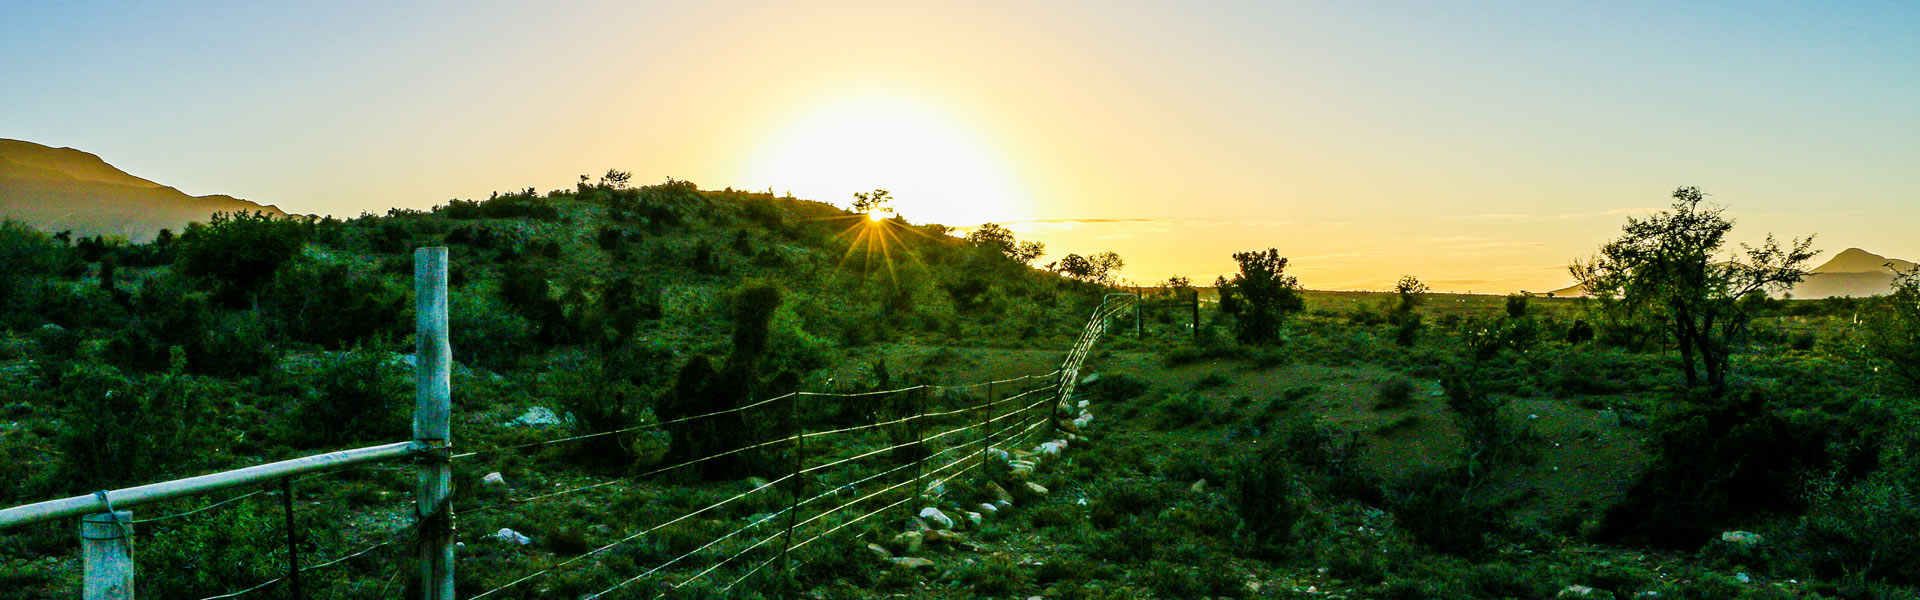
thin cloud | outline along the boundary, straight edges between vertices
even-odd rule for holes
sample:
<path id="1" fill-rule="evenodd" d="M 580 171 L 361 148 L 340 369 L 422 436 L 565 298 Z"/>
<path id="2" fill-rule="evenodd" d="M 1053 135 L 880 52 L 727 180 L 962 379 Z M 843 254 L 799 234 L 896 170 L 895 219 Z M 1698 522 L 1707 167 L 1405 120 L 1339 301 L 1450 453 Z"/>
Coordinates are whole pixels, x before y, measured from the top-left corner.
<path id="1" fill-rule="evenodd" d="M 1522 213 L 1486 213 L 1453 217 L 1454 219 L 1463 220 L 1516 221 L 1554 221 L 1631 215 L 1636 216 L 1659 212 L 1666 209 L 1638 207 L 1640 208 L 1622 208 L 1595 212 L 1569 213 L 1546 215 Z"/>

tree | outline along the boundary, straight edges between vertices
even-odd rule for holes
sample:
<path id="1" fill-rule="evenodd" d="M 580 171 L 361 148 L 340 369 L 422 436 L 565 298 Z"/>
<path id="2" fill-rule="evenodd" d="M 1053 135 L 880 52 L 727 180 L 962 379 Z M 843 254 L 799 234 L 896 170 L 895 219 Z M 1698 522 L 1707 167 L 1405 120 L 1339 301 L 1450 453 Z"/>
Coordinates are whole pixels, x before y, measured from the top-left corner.
<path id="1" fill-rule="evenodd" d="M 1629 216 L 1621 237 L 1603 246 L 1594 258 L 1571 265 L 1569 271 L 1599 297 L 1615 310 L 1643 319 L 1657 316 L 1664 322 L 1657 326 L 1666 331 L 1679 349 L 1685 384 L 1689 389 L 1704 389 L 1714 398 L 1724 394 L 1731 351 L 1747 332 L 1751 319 L 1766 301 L 1766 292 L 1786 290 L 1807 277 L 1806 263 L 1819 252 L 1811 249 L 1813 238 L 1797 239 L 1784 249 L 1770 234 L 1759 248 L 1742 245 L 1744 256 L 1734 261 L 1716 261 L 1733 222 L 1722 215 L 1724 208 L 1703 203 L 1706 197 L 1696 186 L 1676 189 L 1671 209 L 1642 219 Z"/>
<path id="2" fill-rule="evenodd" d="M 1297 278 L 1284 273 L 1289 260 L 1279 255 L 1276 248 L 1264 251 L 1239 252 L 1232 255 L 1241 269 L 1230 282 L 1222 278 L 1217 284 L 1220 289 L 1222 311 L 1235 316 L 1236 339 L 1245 344 L 1259 344 L 1270 343 L 1278 339 L 1281 325 L 1286 315 L 1303 310 L 1304 304 Z"/>
<path id="3" fill-rule="evenodd" d="M 1039 242 L 1017 240 L 1012 232 L 1003 226 L 993 223 L 985 223 L 964 237 L 965 241 L 978 247 L 992 249 L 1011 259 L 1024 265 L 1028 265 L 1044 254 L 1044 244 Z"/>
<path id="4" fill-rule="evenodd" d="M 1089 259 L 1093 264 L 1097 282 L 1109 285 L 1115 284 L 1118 279 L 1117 274 L 1124 267 L 1125 261 L 1116 253 L 1107 251 L 1092 255 Z"/>
<path id="5" fill-rule="evenodd" d="M 1115 275 L 1124 265 L 1124 259 L 1115 253 L 1110 251 L 1087 256 L 1070 254 L 1060 260 L 1046 266 L 1048 270 L 1079 281 L 1104 285 L 1112 285 L 1116 279 Z"/>
<path id="6" fill-rule="evenodd" d="M 1389 321 L 1396 326 L 1396 343 L 1402 346 L 1412 346 L 1417 340 L 1419 330 L 1422 324 L 1421 315 L 1414 311 L 1425 301 L 1424 295 L 1430 291 L 1429 286 L 1412 275 L 1404 275 L 1397 283 L 1395 289 L 1397 301 L 1389 315 Z"/>
<path id="7" fill-rule="evenodd" d="M 182 274 L 207 283 L 217 298 L 230 306 L 240 306 L 272 279 L 281 266 L 300 253 L 310 233 L 307 221 L 294 217 L 278 217 L 259 212 L 214 213 L 207 224 L 193 223 L 179 239 L 178 261 Z"/>
<path id="8" fill-rule="evenodd" d="M 1904 272 L 1896 272 L 1892 292 L 1880 298 L 1867 317 L 1868 332 L 1866 348 L 1869 355 L 1883 363 L 1881 367 L 1902 380 L 1910 392 L 1920 393 L 1920 266 Z"/>
<path id="9" fill-rule="evenodd" d="M 884 189 L 876 189 L 871 192 L 857 192 L 853 194 L 855 199 L 851 206 L 852 211 L 864 215 L 869 215 L 877 213 L 891 213 L 895 212 L 891 204 L 893 199 L 888 191 Z"/>

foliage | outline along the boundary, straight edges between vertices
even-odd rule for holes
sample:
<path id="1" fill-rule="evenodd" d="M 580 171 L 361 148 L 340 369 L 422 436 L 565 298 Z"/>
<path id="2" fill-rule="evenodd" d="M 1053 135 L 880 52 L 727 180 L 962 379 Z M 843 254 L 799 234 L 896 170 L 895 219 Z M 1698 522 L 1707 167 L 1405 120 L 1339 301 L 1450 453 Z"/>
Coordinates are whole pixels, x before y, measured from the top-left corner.
<path id="1" fill-rule="evenodd" d="M 1920 394 L 1920 266 L 1895 275 L 1892 292 L 1876 301 L 1866 317 L 1866 352 L 1878 362 L 1878 367 L 1892 374 L 1905 388 L 1909 394 Z"/>
<path id="2" fill-rule="evenodd" d="M 337 446 L 352 442 L 381 442 L 405 438 L 410 421 L 412 388 L 408 381 L 409 371 L 405 365 L 386 353 L 357 351 L 346 354 L 317 375 L 313 384 L 317 394 L 303 402 L 300 421 L 306 425 L 295 429 L 300 444 L 308 446 Z"/>
<path id="3" fill-rule="evenodd" d="M 412 326 L 406 317 L 410 312 L 407 290 L 378 275 L 356 273 L 349 265 L 315 260 L 296 260 L 279 271 L 267 287 L 263 299 L 276 326 L 287 338 L 335 349 L 375 338 L 393 339 Z"/>
<path id="4" fill-rule="evenodd" d="M 1805 501 L 1797 492 L 1801 479 L 1830 465 L 1831 424 L 1810 415 L 1800 415 L 1807 422 L 1784 417 L 1763 390 L 1748 390 L 1743 393 L 1676 403 L 1654 423 L 1654 460 L 1628 490 L 1625 500 L 1607 510 L 1597 535 L 1604 540 L 1635 540 L 1675 549 L 1698 548 L 1718 532 L 1754 517 L 1793 513 L 1805 509 Z"/>
<path id="5" fill-rule="evenodd" d="M 1030 265 L 1044 254 L 1045 244 L 1034 241 L 1018 241 L 1011 231 L 995 223 L 985 223 L 966 235 L 964 240 L 974 246 L 991 249 L 1012 260 L 1023 265 Z"/>
<path id="6" fill-rule="evenodd" d="M 207 224 L 192 223 L 176 243 L 180 273 L 201 282 L 212 291 L 215 299 L 229 306 L 240 306 L 273 279 L 280 267 L 298 255 L 312 231 L 309 221 L 294 217 L 277 217 L 258 212 L 252 213 L 215 213 Z"/>
<path id="7" fill-rule="evenodd" d="M 1383 383 L 1378 387 L 1376 399 L 1373 408 L 1377 410 L 1391 410 L 1405 408 L 1412 405 L 1415 388 L 1410 380 L 1395 377 Z"/>
<path id="8" fill-rule="evenodd" d="M 1244 344 L 1268 344 L 1278 341 L 1282 324 L 1287 315 L 1298 312 L 1305 307 L 1297 278 L 1284 274 L 1289 260 L 1279 255 L 1276 248 L 1263 251 L 1237 252 L 1233 256 L 1241 269 L 1231 281 L 1223 280 L 1217 283 L 1220 293 L 1220 309 L 1234 317 L 1236 339 Z"/>
<path id="9" fill-rule="evenodd" d="M 1648 319 L 1657 310 L 1680 353 L 1685 385 L 1704 388 L 1717 397 L 1726 391 L 1726 375 L 1733 348 L 1744 336 L 1756 311 L 1765 303 L 1765 292 L 1785 290 L 1807 277 L 1806 262 L 1818 253 L 1811 249 L 1812 238 L 1795 239 L 1790 247 L 1782 248 L 1771 236 L 1758 248 L 1744 246 L 1744 257 L 1721 263 L 1717 255 L 1734 223 L 1722 216 L 1723 208 L 1703 204 L 1705 196 L 1697 187 L 1676 189 L 1672 209 L 1643 219 L 1630 217 L 1621 237 L 1603 246 L 1592 260 L 1574 263 L 1569 270 L 1597 296 L 1621 300 L 1612 307 Z"/>
<path id="10" fill-rule="evenodd" d="M 1310 493 L 1296 472 L 1288 454 L 1289 449 L 1284 442 L 1276 441 L 1263 447 L 1257 455 L 1241 464 L 1235 478 L 1235 505 L 1249 535 L 1253 555 L 1277 559 L 1284 555 L 1287 548 L 1295 542 L 1296 528 L 1311 508 Z"/>
<path id="11" fill-rule="evenodd" d="M 1086 256 L 1070 254 L 1057 261 L 1046 266 L 1048 270 L 1075 280 L 1103 285 L 1114 285 L 1117 281 L 1117 274 L 1124 267 L 1125 261 L 1116 253 L 1108 251 Z"/>
<path id="12" fill-rule="evenodd" d="M 1412 275 L 1404 275 L 1395 285 L 1396 301 L 1388 317 L 1388 321 L 1396 327 L 1396 344 L 1405 347 L 1412 346 L 1417 340 L 1422 323 L 1421 315 L 1415 311 L 1425 300 L 1424 295 L 1431 291 L 1428 286 Z"/>

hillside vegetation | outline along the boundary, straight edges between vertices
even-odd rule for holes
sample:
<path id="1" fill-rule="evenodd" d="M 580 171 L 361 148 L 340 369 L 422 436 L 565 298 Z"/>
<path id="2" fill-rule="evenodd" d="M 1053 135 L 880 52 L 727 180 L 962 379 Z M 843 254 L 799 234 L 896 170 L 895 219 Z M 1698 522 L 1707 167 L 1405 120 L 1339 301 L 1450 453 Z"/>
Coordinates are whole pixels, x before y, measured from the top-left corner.
<path id="1" fill-rule="evenodd" d="M 1410 276 L 1391 294 L 1306 292 L 1277 251 L 1238 253 L 1240 268 L 1197 313 L 1184 279 L 1146 293 L 1137 315 L 1122 313 L 1088 360 L 1077 396 L 1095 415 L 1060 458 L 1039 463 L 1028 476 L 1045 494 L 1013 487 L 1008 510 L 935 547 L 907 549 L 894 534 L 923 522 L 902 514 L 797 553 L 803 567 L 737 590 L 699 584 L 671 590 L 676 597 L 943 598 L 1911 598 L 1920 579 L 1916 392 L 1920 392 L 1920 279 L 1904 273 L 1890 297 L 1787 301 L 1596 277 L 1627 292 L 1593 299 L 1437 295 Z M 801 391 L 863 393 L 916 385 L 957 386 L 1052 371 L 1110 288 L 1119 257 L 1053 261 L 1054 271 L 1031 268 L 1043 249 L 998 235 L 952 238 L 945 227 L 850 213 L 826 204 L 670 182 L 634 188 L 615 172 L 571 190 L 517 193 L 342 221 L 231 214 L 147 244 L 55 239 L 18 224 L 1 225 L 0 458 L 11 465 L 1 501 L 18 504 L 409 437 L 412 249 L 450 246 L 456 446 L 486 455 L 457 464 L 461 597 L 509 586 L 492 597 L 583 597 L 786 506 L 779 494 L 678 524 L 577 565 L 567 562 L 650 524 L 768 484 L 795 464 L 785 450 L 752 452 L 657 476 L 654 469 L 747 440 L 898 418 L 907 403 L 963 408 L 987 397 L 977 389 L 940 388 L 940 394 L 821 397 L 704 429 L 656 424 Z M 231 495 L 141 507 L 143 519 L 212 507 L 180 519 L 139 524 L 142 595 L 196 599 L 276 578 L 286 556 L 273 494 L 212 506 Z M 347 470 L 296 484 L 303 556 L 327 558 L 386 539 L 410 520 L 411 469 L 391 465 Z M 72 597 L 79 574 L 70 522 L 0 531 L 0 587 L 19 597 Z M 391 598 L 407 585 L 405 547 L 310 574 L 311 597 Z M 1674 338 L 1675 318 L 1660 298 L 1689 302 L 1742 324 L 1710 339 Z M 972 503 L 1009 478 L 1009 460 L 952 483 L 948 497 Z M 877 430 L 807 451 L 839 456 L 900 444 L 897 432 Z M 799 479 L 801 489 L 834 490 L 880 466 Z M 616 429 L 623 434 L 521 448 L 512 446 Z M 503 527 L 527 536 L 524 546 L 492 537 Z M 549 567 L 554 574 L 514 587 L 517 577 Z M 752 574 L 728 565 L 720 582 Z M 536 503 L 524 499 L 601 485 Z M 883 559 L 912 552 L 927 564 Z M 499 472 L 505 490 L 479 483 Z"/>

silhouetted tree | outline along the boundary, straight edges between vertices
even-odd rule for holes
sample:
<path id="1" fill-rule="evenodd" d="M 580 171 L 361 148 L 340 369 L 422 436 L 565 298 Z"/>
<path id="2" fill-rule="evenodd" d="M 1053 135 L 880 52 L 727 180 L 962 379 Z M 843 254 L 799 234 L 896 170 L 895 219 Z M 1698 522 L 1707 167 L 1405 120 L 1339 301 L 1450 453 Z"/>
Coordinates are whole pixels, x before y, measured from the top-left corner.
<path id="1" fill-rule="evenodd" d="M 259 212 L 215 213 L 207 224 L 193 223 L 179 239 L 178 261 L 181 273 L 208 286 L 217 299 L 230 306 L 242 305 L 273 277 L 280 267 L 300 252 L 310 232 L 306 222 L 298 218 L 273 216 Z"/>
<path id="2" fill-rule="evenodd" d="M 1688 388 L 1703 388 L 1716 398 L 1725 392 L 1728 363 L 1735 344 L 1746 335 L 1753 315 L 1766 303 L 1766 292 L 1786 290 L 1807 277 L 1806 262 L 1819 252 L 1811 249 L 1813 238 L 1795 239 L 1790 247 L 1782 248 L 1770 234 L 1759 248 L 1742 245 L 1745 256 L 1728 262 L 1717 257 L 1734 222 L 1723 216 L 1723 208 L 1704 204 L 1705 195 L 1696 186 L 1676 189 L 1671 209 L 1643 219 L 1629 216 L 1621 237 L 1603 246 L 1595 258 L 1570 265 L 1570 272 L 1597 296 L 1620 301 L 1606 304 L 1646 319 L 1659 312 L 1663 325 L 1679 349 L 1685 383 Z"/>
<path id="3" fill-rule="evenodd" d="M 1272 248 L 1265 251 L 1238 252 L 1232 255 L 1241 268 L 1231 281 L 1222 278 L 1216 283 L 1220 290 L 1222 311 L 1235 316 L 1236 339 L 1242 343 L 1253 344 L 1270 343 L 1277 340 L 1285 316 L 1303 309 L 1304 304 L 1297 278 L 1284 273 L 1289 261 Z"/>

